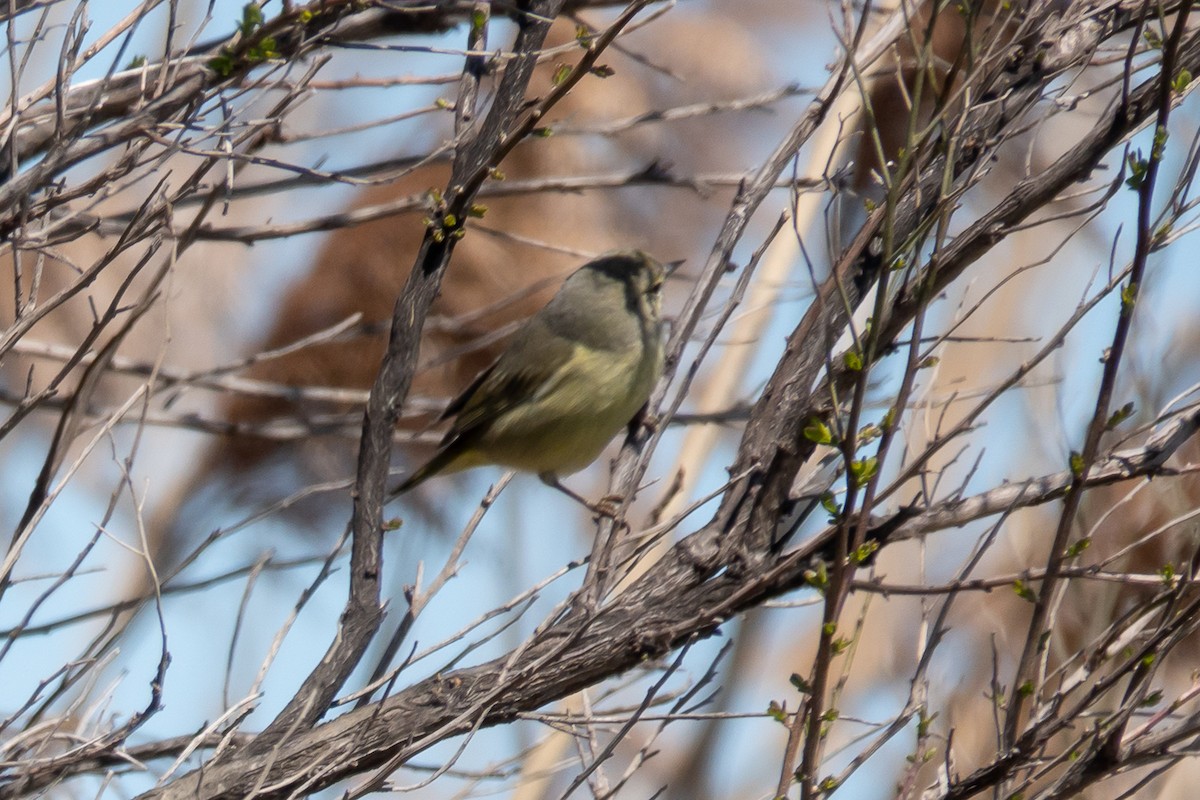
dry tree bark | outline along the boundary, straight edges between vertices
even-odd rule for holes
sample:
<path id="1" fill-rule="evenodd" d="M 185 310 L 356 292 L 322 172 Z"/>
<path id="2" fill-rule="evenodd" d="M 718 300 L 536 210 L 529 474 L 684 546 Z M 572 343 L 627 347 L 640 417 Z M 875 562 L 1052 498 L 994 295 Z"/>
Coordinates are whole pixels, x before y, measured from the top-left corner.
<path id="1" fill-rule="evenodd" d="M 615 461 L 610 487 L 624 502 L 618 519 L 600 519 L 583 585 L 526 638 L 491 660 L 450 667 L 409 683 L 398 667 L 385 682 L 362 688 L 350 681 L 381 629 L 384 495 L 401 404 L 414 391 L 420 342 L 441 291 L 449 317 L 475 308 L 468 289 L 483 271 L 446 269 L 459 244 L 485 249 L 469 213 L 527 139 L 614 47 L 622 30 L 648 16 L 649 3 L 634 3 L 581 37 L 580 56 L 539 93 L 528 89 L 544 38 L 564 3 L 538 0 L 514 11 L 516 38 L 487 106 L 461 120 L 448 165 L 413 176 L 405 194 L 439 171 L 444 187 L 429 203 L 420 242 L 405 242 L 412 270 L 368 293 L 368 323 L 386 317 L 390 331 L 375 343 L 376 370 L 359 345 L 335 343 L 256 366 L 259 378 L 286 383 L 310 380 L 369 388 L 361 426 L 348 536 L 348 597 L 327 650 L 274 720 L 253 734 L 240 727 L 250 699 L 186 744 L 176 739 L 149 754 L 205 751 L 200 768 L 170 773 L 143 797 L 304 796 L 358 778 L 348 797 L 387 788 L 391 774 L 437 744 L 521 719 L 555 701 L 651 663 L 658 669 L 644 698 L 604 745 L 591 741 L 564 796 L 588 781 L 594 796 L 609 796 L 628 786 L 596 775 L 694 648 L 735 616 L 802 587 L 814 592 L 821 618 L 808 635 L 812 658 L 794 677 L 799 706 L 771 711 L 785 736 L 771 780 L 778 796 L 832 794 L 899 733 L 914 730 L 918 749 L 900 778 L 900 795 L 954 798 L 988 794 L 1066 797 L 1093 789 L 1134 791 L 1192 754 L 1198 731 L 1193 689 L 1173 683 L 1170 708 L 1146 712 L 1161 665 L 1186 655 L 1200 613 L 1190 561 L 1152 587 L 1139 574 L 1120 576 L 1122 597 L 1091 631 L 1056 634 L 1063 604 L 1081 578 L 1079 524 L 1105 487 L 1138 479 L 1172 481 L 1200 421 L 1196 406 L 1176 402 L 1125 441 L 1111 434 L 1123 421 L 1116 383 L 1151 254 L 1175 243 L 1190 209 L 1186 168 L 1165 217 L 1152 213 L 1171 119 L 1200 63 L 1200 37 L 1187 2 L 1160 7 L 1138 2 L 1033 2 L 960 10 L 981 22 L 957 27 L 952 58 L 922 28 L 948 16 L 906 8 L 872 36 L 871 9 L 842 8 L 840 58 L 829 79 L 766 157 L 741 180 L 672 333 L 668 374 L 651 402 L 656 424 L 632 431 Z M 655 551 L 633 533 L 629 505 L 698 371 L 776 237 L 813 241 L 784 215 L 755 241 L 747 232 L 774 192 L 829 191 L 838 203 L 854 200 L 834 173 L 812 183 L 788 171 L 844 93 L 865 90 L 877 65 L 911 58 L 928 65 L 896 85 L 910 88 L 931 72 L 932 95 L 909 99 L 903 146 L 886 143 L 878 122 L 882 94 L 870 94 L 867 133 L 878 140 L 883 194 L 869 203 L 867 219 L 824 270 L 804 251 L 812 296 L 746 415 L 724 484 L 705 518 L 673 517 L 643 530 Z M 83 159 L 125 141 L 136 155 L 141 131 L 160 131 L 235 79 L 253 81 L 264 60 L 289 60 L 330 45 L 467 19 L 471 49 L 500 9 L 486 4 L 423 7 L 414 12 L 327 2 L 294 7 L 250 25 L 210 55 L 169 65 L 177 77 L 150 98 L 134 92 L 130 77 L 115 78 L 109 94 L 65 93 L 59 112 L 13 128 L 1 226 L 19 242 L 98 184 L 87 177 L 53 192 L 46 183 Z M 923 437 L 915 434 L 918 383 L 955 332 L 932 313 L 938 296 L 961 287 L 981 259 L 1034 222 L 1088 219 L 1072 195 L 1127 138 L 1148 126 L 1156 132 L 1152 149 L 1123 158 L 1126 172 L 1085 195 L 1105 209 L 1125 178 L 1136 199 L 1135 244 L 1019 364 L 1011 364 Z M 1078 450 L 1063 464 L 1006 483 L 946 488 L 957 448 L 995 401 L 1022 385 L 1105 300 L 1115 307 L 1113 330 Z M 100 317 L 108 342 L 84 362 L 9 550 L 5 583 L 54 494 L 50 486 L 132 324 L 149 310 L 170 262 L 159 257 L 163 237 L 180 251 L 205 238 L 242 240 L 286 232 L 269 226 L 213 226 L 207 217 L 220 193 L 203 179 L 221 161 L 213 154 L 194 174 L 122 221 L 121 241 L 138 242 L 150 282 L 128 314 L 119 303 Z M 953 747 L 956 722 L 934 723 L 940 708 L 979 706 L 969 689 L 937 706 L 930 699 L 930 664 L 944 653 L 948 616 L 963 594 L 998 586 L 976 570 L 1017 511 L 1044 508 L 1050 521 L 1041 551 L 1012 584 L 1030 607 L 997 657 L 989 686 L 995 728 L 966 749 Z M 894 667 L 909 683 L 908 698 L 847 761 L 829 755 L 843 689 L 854 677 L 842 659 L 875 617 L 851 598 L 888 590 L 920 596 L 918 656 Z M 164 645 L 148 707 L 109 732 L 71 750 L 14 762 L 0 796 L 24 795 L 103 768 L 156 707 L 169 653 Z M 909 542 L 989 522 L 949 584 L 890 586 L 871 570 Z M 1075 108 L 1062 87 L 1098 72 L 1096 118 L 1072 145 L 1007 175 L 991 166 L 1026 133 Z M 360 306 L 327 260 L 289 297 L 268 348 L 296 339 Z M 294 412 L 290 399 L 230 400 L 225 411 L 238 423 Z M 458 113 L 471 109 L 479 95 L 472 49 L 457 88 Z M 339 256 L 382 249 L 375 239 L 339 233 L 328 245 Z M 171 228 L 174 205 L 199 192 L 202 209 Z M 659 164 L 627 179 L 633 183 L 677 180 Z M 145 164 L 116 159 L 105 180 L 120 180 Z M 234 151 L 252 156 L 262 128 L 237 141 Z M 99 659 L 119 638 L 102 634 L 87 655 Z M 53 705 L 35 694 L 29 731 Z M 739 283 L 719 308 L 718 289 L 731 271 Z M 347 691 L 358 705 L 335 717 L 335 699 Z M 16 640 L 32 631 L 32 610 L 8 635 Z M 405 621 L 419 615 L 422 595 L 413 588 Z M 832 517 L 822 528 L 810 516 L 819 502 Z M 335 551 L 322 566 L 314 590 L 339 561 Z M 247 465 L 260 454 L 252 448 L 229 458 Z M 1177 543 L 1165 556 L 1180 561 L 1191 551 Z M 456 551 L 434 584 L 458 568 Z M 143 79 L 168 74 L 157 64 L 143 70 Z M 566 726 L 596 731 L 592 718 Z M 309 312 L 315 294 L 329 309 Z"/>

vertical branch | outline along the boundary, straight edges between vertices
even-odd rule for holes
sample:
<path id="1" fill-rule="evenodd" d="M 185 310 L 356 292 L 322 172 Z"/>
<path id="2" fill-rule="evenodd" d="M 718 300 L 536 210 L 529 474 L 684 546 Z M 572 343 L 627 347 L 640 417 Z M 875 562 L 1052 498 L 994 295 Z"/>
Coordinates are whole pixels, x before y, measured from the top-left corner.
<path id="1" fill-rule="evenodd" d="M 1010 694 L 1011 702 L 1006 715 L 1004 742 L 1010 746 L 1016 739 L 1026 701 L 1037 694 L 1040 671 L 1036 667 L 1046 650 L 1048 635 L 1047 623 L 1053 601 L 1062 579 L 1061 570 L 1069 555 L 1067 546 L 1073 524 L 1082 500 L 1082 488 L 1097 458 L 1101 439 L 1109 425 L 1110 411 L 1118 371 L 1126 346 L 1138 295 L 1155 235 L 1151 221 L 1153 193 L 1164 152 L 1172 100 L 1173 73 L 1190 12 L 1191 0 L 1184 0 L 1161 58 L 1157 95 L 1157 112 L 1153 143 L 1149 156 L 1143 163 L 1138 157 L 1130 167 L 1138 194 L 1136 244 L 1128 282 L 1121 292 L 1121 306 L 1111 346 L 1107 349 L 1100 386 L 1082 450 L 1071 457 L 1072 483 L 1067 493 L 1047 561 L 1046 575 L 1036 599 Z"/>
<path id="2" fill-rule="evenodd" d="M 491 4 L 477 0 L 472 9 L 467 44 L 468 52 L 459 86 L 459 92 L 455 107 L 455 136 L 463 136 L 475 119 L 477 99 L 480 82 L 488 70 L 488 60 L 481 52 L 487 48 L 487 35 Z"/>
<path id="3" fill-rule="evenodd" d="M 448 210 L 436 224 L 427 229 L 414 266 L 394 310 L 387 349 L 364 414 L 350 525 L 352 537 L 349 594 L 335 637 L 323 658 L 287 705 L 254 743 L 257 751 L 273 745 L 290 732 L 307 729 L 323 716 L 331 700 L 357 665 L 383 619 L 380 592 L 382 515 L 393 428 L 400 408 L 410 388 L 415 370 L 420 333 L 463 223 L 462 214 L 501 149 L 502 133 L 513 126 L 549 25 L 556 16 L 564 0 L 532 0 L 518 15 L 519 30 L 514 46 L 515 58 L 509 63 L 488 116 L 468 144 L 456 152 L 450 185 L 446 193 L 449 208 L 461 211 L 456 219 Z"/>

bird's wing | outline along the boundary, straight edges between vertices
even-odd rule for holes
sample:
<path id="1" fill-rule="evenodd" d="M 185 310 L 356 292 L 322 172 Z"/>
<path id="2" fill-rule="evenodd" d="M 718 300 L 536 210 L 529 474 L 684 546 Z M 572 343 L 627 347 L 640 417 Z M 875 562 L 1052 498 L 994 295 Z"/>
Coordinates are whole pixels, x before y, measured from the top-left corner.
<path id="1" fill-rule="evenodd" d="M 477 376 L 468 387 L 453 400 L 442 414 L 442 419 L 457 416 L 445 439 L 447 443 L 468 431 L 485 426 L 507 411 L 545 392 L 554 382 L 562 377 L 562 368 L 572 357 L 574 346 L 570 341 L 537 329 L 541 322 L 535 318 L 514 338 L 509 347 L 496 361 Z"/>
<path id="2" fill-rule="evenodd" d="M 496 368 L 500 358 L 498 358 L 474 377 L 469 385 L 464 389 L 448 404 L 439 417 L 439 421 L 444 421 L 459 414 Z"/>

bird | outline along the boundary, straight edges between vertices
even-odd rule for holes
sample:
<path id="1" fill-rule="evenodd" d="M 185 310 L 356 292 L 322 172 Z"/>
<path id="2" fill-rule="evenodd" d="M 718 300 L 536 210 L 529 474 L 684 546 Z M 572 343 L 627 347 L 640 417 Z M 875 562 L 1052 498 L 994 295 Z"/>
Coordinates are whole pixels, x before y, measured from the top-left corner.
<path id="1" fill-rule="evenodd" d="M 615 434 L 633 420 L 646 403 L 663 370 L 664 356 L 661 292 L 667 269 L 640 249 L 609 252 L 586 263 L 573 272 L 546 306 L 526 321 L 494 363 L 479 374 L 445 409 L 439 420 L 454 419 L 433 456 L 389 493 L 393 497 L 405 493 L 432 477 L 490 464 L 537 474 L 546 483 L 580 500 L 558 482 L 560 477 L 580 470 L 592 463 Z"/>

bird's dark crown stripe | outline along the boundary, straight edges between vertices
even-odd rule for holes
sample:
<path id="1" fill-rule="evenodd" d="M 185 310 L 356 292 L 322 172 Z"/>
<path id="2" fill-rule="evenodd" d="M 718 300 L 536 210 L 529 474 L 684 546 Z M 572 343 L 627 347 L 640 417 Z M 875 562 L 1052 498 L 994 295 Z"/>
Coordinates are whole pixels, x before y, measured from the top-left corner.
<path id="1" fill-rule="evenodd" d="M 646 265 L 646 258 L 640 254 L 622 253 L 617 253 L 606 256 L 602 256 L 590 263 L 589 268 L 620 281 L 628 281 L 641 269 Z"/>

